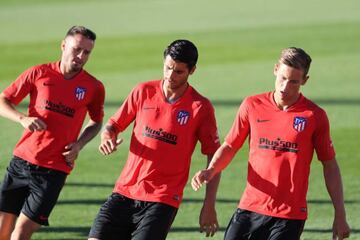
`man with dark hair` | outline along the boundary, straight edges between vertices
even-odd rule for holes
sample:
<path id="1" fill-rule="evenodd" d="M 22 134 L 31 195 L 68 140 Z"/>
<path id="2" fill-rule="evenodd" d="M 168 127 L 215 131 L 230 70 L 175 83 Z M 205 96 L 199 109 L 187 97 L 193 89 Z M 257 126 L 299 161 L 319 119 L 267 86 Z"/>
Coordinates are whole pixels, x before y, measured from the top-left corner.
<path id="1" fill-rule="evenodd" d="M 13 152 L 13 156 L 6 173 L 0 189 L 0 239 L 30 239 L 33 233 L 43 225 L 48 225 L 48 218 L 58 198 L 67 176 L 74 167 L 74 162 L 80 151 L 100 130 L 104 113 L 103 108 L 105 91 L 102 83 L 82 69 L 89 57 L 95 43 L 96 35 L 87 28 L 80 26 L 74 26 L 69 30 L 61 44 L 62 55 L 60 61 L 31 67 L 20 75 L 14 82 L 0 94 L 0 115 L 22 125 L 25 129 Z M 20 103 L 27 95 L 31 95 L 27 114 L 19 112 L 14 106 Z M 78 137 L 88 111 L 90 119 L 80 136 Z"/>
<path id="2" fill-rule="evenodd" d="M 163 79 L 139 84 L 132 91 L 115 115 L 111 117 L 101 135 L 100 152 L 105 155 L 113 153 L 122 140 L 118 138 L 118 134 L 123 131 L 134 121 L 134 124 L 128 159 L 111 195 L 101 208 L 89 233 L 89 239 L 125 239 L 140 240 L 153 239 L 160 240 L 165 239 L 182 200 L 183 190 L 188 178 L 191 159 L 196 143 L 200 140 L 202 153 L 208 156 L 208 162 L 219 145 L 214 110 L 209 100 L 199 94 L 188 82 L 188 77 L 194 73 L 198 56 L 197 50 L 193 43 L 187 40 L 176 40 L 165 49 L 164 58 Z M 200 226 L 207 236 L 216 233 L 218 226 L 215 209 L 215 194 L 219 179 L 219 174 L 209 184 L 200 217 Z"/>
<path id="3" fill-rule="evenodd" d="M 300 87 L 306 83 L 309 77 L 307 74 L 311 63 L 311 58 L 303 49 L 291 47 L 283 50 L 279 61 L 274 67 L 275 83 L 275 91 L 261 94 L 245 98 L 240 107 L 235 121 L 224 142 L 215 154 L 207 169 L 197 172 L 192 180 L 192 186 L 195 191 L 210 180 L 227 166 L 241 147 L 248 136 L 250 149 L 249 153 L 247 186 L 236 211 L 230 221 L 225 233 L 225 240 L 262 239 L 276 240 L 285 239 L 299 240 L 307 215 L 306 195 L 311 161 L 315 150 L 318 158 L 322 163 L 326 185 L 334 206 L 335 212 L 333 228 L 333 237 L 337 239 L 349 238 L 350 230 L 346 220 L 340 171 L 335 158 L 335 152 L 331 141 L 328 118 L 324 110 L 303 96 L 300 92 Z"/>
<path id="4" fill-rule="evenodd" d="M 83 26 L 72 26 L 68 31 L 66 35 L 66 37 L 69 36 L 74 36 L 78 34 L 79 34 L 90 40 L 95 41 L 96 39 L 96 34 L 94 32 L 87 28 Z"/>

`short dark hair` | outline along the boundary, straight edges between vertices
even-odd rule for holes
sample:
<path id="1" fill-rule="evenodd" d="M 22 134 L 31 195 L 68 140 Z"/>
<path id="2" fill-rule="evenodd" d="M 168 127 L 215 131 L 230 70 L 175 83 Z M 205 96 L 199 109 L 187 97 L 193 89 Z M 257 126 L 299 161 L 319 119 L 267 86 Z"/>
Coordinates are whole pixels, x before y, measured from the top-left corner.
<path id="1" fill-rule="evenodd" d="M 312 59 L 311 58 L 303 49 L 295 47 L 290 47 L 283 50 L 280 57 L 279 62 L 291 67 L 304 71 L 304 75 L 306 76 L 309 70 Z"/>
<path id="2" fill-rule="evenodd" d="M 65 37 L 69 36 L 73 36 L 77 34 L 79 34 L 91 40 L 95 41 L 96 39 L 96 34 L 94 32 L 87 28 L 83 26 L 72 26 L 68 31 Z"/>
<path id="3" fill-rule="evenodd" d="M 198 58 L 198 52 L 196 47 L 191 41 L 182 39 L 181 39 L 173 41 L 169 46 L 168 45 L 164 51 L 164 58 L 169 55 L 174 61 L 179 61 L 187 64 L 189 70 L 190 70 L 196 65 Z"/>

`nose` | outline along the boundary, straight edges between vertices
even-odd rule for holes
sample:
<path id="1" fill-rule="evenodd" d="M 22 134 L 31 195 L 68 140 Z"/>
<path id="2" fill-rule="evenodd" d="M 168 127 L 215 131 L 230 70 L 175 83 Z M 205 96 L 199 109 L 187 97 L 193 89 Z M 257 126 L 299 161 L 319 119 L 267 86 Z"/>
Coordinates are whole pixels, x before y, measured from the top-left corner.
<path id="1" fill-rule="evenodd" d="M 174 77 L 175 73 L 174 75 L 174 70 L 169 70 L 168 72 L 168 76 L 170 79 Z"/>
<path id="2" fill-rule="evenodd" d="M 82 60 L 85 58 L 86 54 L 84 51 L 80 51 L 77 55 L 78 58 Z"/>
<path id="3" fill-rule="evenodd" d="M 284 80 L 281 84 L 281 90 L 283 91 L 287 89 L 289 85 L 289 81 L 287 79 L 285 82 Z"/>

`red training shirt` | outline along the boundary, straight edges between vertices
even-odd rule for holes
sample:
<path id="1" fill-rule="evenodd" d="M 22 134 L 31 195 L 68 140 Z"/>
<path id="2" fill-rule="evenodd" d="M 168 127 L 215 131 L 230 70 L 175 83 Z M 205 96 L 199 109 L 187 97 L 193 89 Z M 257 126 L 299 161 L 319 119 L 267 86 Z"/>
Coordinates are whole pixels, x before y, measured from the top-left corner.
<path id="1" fill-rule="evenodd" d="M 45 64 L 32 67 L 24 72 L 8 87 L 3 92 L 5 96 L 11 103 L 16 105 L 20 103 L 23 98 L 30 94 L 30 102 L 28 108 L 28 116 L 33 117 L 38 117 L 46 123 L 47 127 L 46 131 L 36 131 L 32 132 L 25 129 L 21 138 L 15 147 L 13 154 L 33 164 L 69 173 L 72 169 L 66 163 L 62 154 L 65 150 L 66 145 L 76 141 L 79 134 L 87 112 L 89 112 L 90 118 L 96 122 L 101 122 L 104 114 L 103 109 L 105 91 L 102 83 L 83 70 L 70 80 L 65 79 L 59 69 L 60 62 Z"/>
<path id="2" fill-rule="evenodd" d="M 273 93 L 266 93 L 246 98 L 241 105 L 234 123 L 225 140 L 230 146 L 236 149 L 240 148 L 248 135 L 250 149 L 249 153 L 247 185 L 238 206 L 240 208 L 266 215 L 277 217 L 293 219 L 307 219 L 307 211 L 306 196 L 308 188 L 308 180 L 311 160 L 315 149 L 319 160 L 323 161 L 332 160 L 336 155 L 330 138 L 329 127 L 329 122 L 325 111 L 312 102 L 301 95 L 296 103 L 285 111 L 279 109 L 273 99 Z"/>
<path id="3" fill-rule="evenodd" d="M 130 123 L 134 121 L 134 125 L 128 158 L 121 174 L 116 183 L 114 191 L 130 198 L 145 201 L 164 203 L 176 207 L 180 205 L 182 198 L 183 190 L 188 178 L 191 156 L 199 139 L 202 153 L 207 155 L 214 154 L 219 146 L 219 141 L 213 107 L 210 102 L 190 86 L 179 100 L 172 104 L 166 101 L 162 89 L 163 81 L 158 80 L 140 84 L 136 86 L 114 116 L 110 118 L 108 124 L 112 125 L 118 132 L 124 131 Z"/>

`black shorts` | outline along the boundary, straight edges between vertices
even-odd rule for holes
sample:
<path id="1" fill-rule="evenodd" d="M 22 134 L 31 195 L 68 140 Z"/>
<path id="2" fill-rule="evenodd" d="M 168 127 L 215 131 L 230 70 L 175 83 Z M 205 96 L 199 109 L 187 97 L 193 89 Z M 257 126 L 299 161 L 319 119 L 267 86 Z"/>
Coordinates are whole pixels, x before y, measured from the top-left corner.
<path id="1" fill-rule="evenodd" d="M 270 240 L 299 240 L 304 227 L 305 220 L 299 220 L 280 218 L 259 214 L 248 210 L 243 210 L 238 208 L 235 212 L 231 219 L 229 224 L 225 232 L 224 240 L 255 240 L 259 239 Z"/>
<path id="2" fill-rule="evenodd" d="M 42 225 L 49 225 L 48 218 L 57 200 L 66 178 L 67 174 L 63 172 L 42 167 L 32 164 L 18 157 L 14 156 L 9 165 L 0 188 L 0 211 L 1 211 L 18 215 L 22 212 L 33 221 Z"/>
<path id="3" fill-rule="evenodd" d="M 112 193 L 106 202 L 102 205 L 89 234 L 89 238 L 95 238 L 105 240 L 113 240 L 117 239 L 126 240 L 154 240 L 152 239 L 161 240 L 166 239 L 167 234 L 174 219 L 177 212 L 177 208 L 161 203 L 141 201 L 128 198 L 117 193 Z"/>

